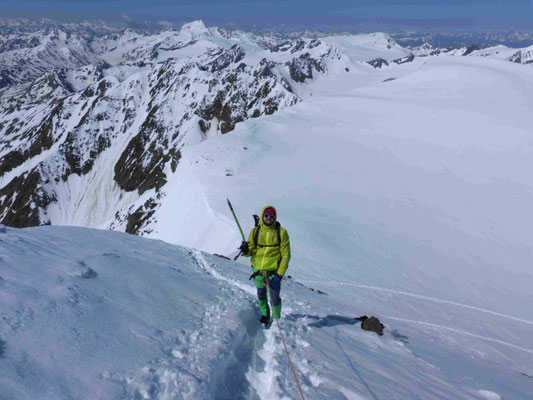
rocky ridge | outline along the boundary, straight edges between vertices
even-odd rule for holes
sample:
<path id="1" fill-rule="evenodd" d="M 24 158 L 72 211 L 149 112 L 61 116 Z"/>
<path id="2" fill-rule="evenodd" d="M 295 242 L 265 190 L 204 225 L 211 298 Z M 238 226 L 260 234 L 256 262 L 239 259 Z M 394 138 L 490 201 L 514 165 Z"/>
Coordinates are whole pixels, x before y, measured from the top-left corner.
<path id="1" fill-rule="evenodd" d="M 69 44 L 62 51 L 71 61 L 52 56 L 59 48 L 56 41 L 67 41 L 67 33 L 58 32 L 39 39 L 39 44 L 7 51 L 12 63 L 1 66 L 8 76 L 18 75 L 20 79 L 5 80 L 0 100 L 0 222 L 17 227 L 74 221 L 84 224 L 96 221 L 109 227 L 140 234 L 163 195 L 168 174 L 176 173 L 183 147 L 218 134 L 230 133 L 240 121 L 274 113 L 301 101 L 293 86 L 326 72 L 329 64 L 342 58 L 335 49 L 316 40 L 300 40 L 271 52 L 272 42 L 249 35 L 246 44 L 236 35 L 214 28 L 209 30 L 199 21 L 184 26 L 180 31 L 170 30 L 154 35 L 143 35 L 129 31 L 100 38 L 90 43 L 71 35 L 76 45 Z M 78 209 L 70 203 L 81 204 L 83 198 L 99 196 L 88 191 L 103 190 L 103 185 L 113 193 L 105 206 L 99 205 L 91 211 Z M 32 61 L 19 66 L 15 61 L 21 57 L 24 49 Z M 37 66 L 36 60 L 44 55 L 45 62 Z M 53 69 L 47 60 L 57 60 Z"/>

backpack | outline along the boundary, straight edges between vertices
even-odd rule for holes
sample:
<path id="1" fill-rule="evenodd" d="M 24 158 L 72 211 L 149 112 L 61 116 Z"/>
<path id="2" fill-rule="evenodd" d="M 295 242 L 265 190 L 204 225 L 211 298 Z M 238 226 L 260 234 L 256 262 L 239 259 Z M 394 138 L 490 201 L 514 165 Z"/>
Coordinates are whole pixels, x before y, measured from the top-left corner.
<path id="1" fill-rule="evenodd" d="M 274 245 L 259 245 L 258 247 L 258 239 L 260 231 L 259 217 L 255 216 L 254 214 L 254 218 L 256 225 L 254 235 L 254 244 L 256 248 L 259 247 L 280 247 L 281 243 L 281 239 L 280 228 L 281 226 L 278 221 L 275 222 L 276 234 L 277 234 L 278 244 Z"/>

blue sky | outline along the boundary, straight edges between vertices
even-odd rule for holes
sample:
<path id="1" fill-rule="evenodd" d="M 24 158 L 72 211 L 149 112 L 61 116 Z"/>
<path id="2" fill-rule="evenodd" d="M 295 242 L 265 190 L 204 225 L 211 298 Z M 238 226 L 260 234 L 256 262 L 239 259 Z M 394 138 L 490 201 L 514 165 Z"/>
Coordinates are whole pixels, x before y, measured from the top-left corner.
<path id="1" fill-rule="evenodd" d="M 373 0 L 272 0 L 268 1 L 254 0 L 118 0 L 0 0 L 0 15 L 11 16 L 72 18 L 76 19 L 105 17 L 110 18 L 127 15 L 137 20 L 149 19 L 188 20 L 201 18 L 208 22 L 227 22 L 265 24 L 270 25 L 293 24 L 311 28 L 315 26 L 348 27 L 372 25 L 389 29 L 396 28 L 400 29 L 419 28 L 443 30 L 450 29 L 470 30 L 499 29 L 533 30 L 533 0 L 387 0 L 381 1 Z"/>

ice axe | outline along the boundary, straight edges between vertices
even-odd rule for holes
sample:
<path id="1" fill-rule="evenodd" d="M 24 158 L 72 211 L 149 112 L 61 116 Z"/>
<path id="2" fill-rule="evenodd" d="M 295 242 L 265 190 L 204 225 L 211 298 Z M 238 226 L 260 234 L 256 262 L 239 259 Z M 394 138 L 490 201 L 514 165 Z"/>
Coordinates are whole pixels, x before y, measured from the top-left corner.
<path id="1" fill-rule="evenodd" d="M 245 237 L 239 222 L 237 217 L 235 213 L 231 203 L 229 199 L 227 199 L 227 202 L 230 209 L 241 234 L 244 243 L 245 240 Z M 235 262 L 240 255 L 241 255 L 242 251 L 240 251 L 234 259 Z"/>

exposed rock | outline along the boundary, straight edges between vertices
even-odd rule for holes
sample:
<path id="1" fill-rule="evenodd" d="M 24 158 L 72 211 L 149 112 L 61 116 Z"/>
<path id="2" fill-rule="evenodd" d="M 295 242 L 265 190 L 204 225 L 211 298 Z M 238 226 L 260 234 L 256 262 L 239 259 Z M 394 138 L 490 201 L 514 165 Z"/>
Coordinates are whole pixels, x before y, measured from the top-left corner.
<path id="1" fill-rule="evenodd" d="M 293 80 L 301 83 L 305 82 L 305 80 L 313 78 L 313 70 L 320 72 L 325 72 L 325 67 L 317 60 L 311 57 L 310 53 L 305 53 L 296 58 L 295 58 L 285 64 L 288 66 L 290 75 Z"/>
<path id="2" fill-rule="evenodd" d="M 365 315 L 357 318 L 355 319 L 362 321 L 361 326 L 362 329 L 368 331 L 372 331 L 376 333 L 380 336 L 384 335 L 383 334 L 384 326 L 379 320 L 379 319 L 373 316 L 369 318 Z"/>
<path id="3" fill-rule="evenodd" d="M 274 68 L 276 67 L 276 63 L 272 61 L 267 61 L 267 59 L 263 58 L 253 72 L 253 76 L 255 77 L 264 78 L 271 78 L 275 76 L 273 72 Z"/>
<path id="4" fill-rule="evenodd" d="M 40 187 L 41 183 L 40 175 L 35 169 L 14 178 L 10 183 L 0 190 L 0 222 L 6 225 L 19 228 L 32 226 L 49 224 L 49 221 L 40 215 L 40 209 L 46 208 L 53 199 L 48 196 Z"/>
<path id="5" fill-rule="evenodd" d="M 512 55 L 508 60 L 512 62 L 521 64 L 522 62 L 522 52 L 520 51 L 518 51 Z"/>
<path id="6" fill-rule="evenodd" d="M 219 71 L 227 67 L 233 63 L 237 63 L 243 59 L 245 55 L 244 51 L 239 45 L 235 44 L 228 50 L 224 52 L 214 60 L 207 65 L 207 67 L 210 72 L 214 72 Z"/>
<path id="7" fill-rule="evenodd" d="M 198 122 L 200 130 L 204 133 L 208 133 L 207 132 L 210 128 L 210 126 L 211 124 L 207 122 L 202 119 L 201 118 Z"/>
<path id="8" fill-rule="evenodd" d="M 513 54 L 508 60 L 515 63 L 525 64 L 529 64 L 533 63 L 533 46 L 531 47 L 526 49 L 522 49 Z"/>
<path id="9" fill-rule="evenodd" d="M 412 54 L 405 56 L 405 57 L 393 60 L 393 62 L 399 65 L 402 64 L 412 62 L 415 58 L 416 57 Z"/>
<path id="10" fill-rule="evenodd" d="M 289 41 L 284 41 L 284 42 L 278 45 L 273 46 L 270 48 L 271 52 L 282 52 L 286 51 L 292 47 L 292 43 Z"/>
<path id="11" fill-rule="evenodd" d="M 380 58 L 376 58 L 366 62 L 374 68 L 376 69 L 380 69 L 384 66 L 388 66 L 389 64 L 386 59 Z"/>
<path id="12" fill-rule="evenodd" d="M 250 82 L 246 77 L 236 73 L 225 75 L 223 88 L 219 89 L 214 98 L 205 98 L 203 104 L 194 112 L 205 121 L 218 120 L 217 128 L 223 134 L 232 131 L 237 123 L 248 119 L 271 114 L 287 104 L 292 105 L 300 100 L 292 94 L 288 83 L 282 79 L 278 80 L 272 70 L 276 65 L 263 60 L 253 74 L 254 79 Z M 207 129 L 206 125 L 199 128 Z M 245 81 L 249 82 L 245 86 Z"/>
<path id="13" fill-rule="evenodd" d="M 137 234 L 141 233 L 141 228 L 147 224 L 154 213 L 157 207 L 157 203 L 152 199 L 148 199 L 143 205 L 138 208 L 132 213 L 128 215 L 127 220 L 126 232 L 132 234 Z"/>
<path id="14" fill-rule="evenodd" d="M 305 47 L 305 41 L 301 39 L 298 39 L 294 45 L 291 50 L 291 54 L 293 54 L 304 49 Z"/>
<path id="15" fill-rule="evenodd" d="M 316 292 L 321 295 L 329 295 L 325 292 L 321 291 L 321 290 L 308 287 L 296 281 L 292 278 L 293 277 L 289 275 L 285 277 L 286 279 L 291 280 L 297 285 L 308 289 L 311 291 Z"/>
<path id="16" fill-rule="evenodd" d="M 472 53 L 473 51 L 480 50 L 480 47 L 478 45 L 472 44 L 474 45 L 469 45 L 465 51 L 462 55 L 462 56 L 466 56 Z"/>
<path id="17" fill-rule="evenodd" d="M 5 155 L 0 161 L 0 176 L 23 164 L 26 161 L 38 155 L 42 152 L 51 148 L 54 141 L 53 131 L 58 118 L 62 110 L 63 102 L 60 99 L 47 117 L 40 125 L 35 128 L 32 128 L 25 136 L 32 139 L 27 143 L 23 143 L 28 147 L 23 150 L 14 150 Z M 7 128 L 6 134 L 9 135 L 9 128 Z"/>
<path id="18" fill-rule="evenodd" d="M 307 46 L 308 49 L 312 49 L 321 45 L 323 43 L 318 39 L 314 39 L 310 41 Z"/>
<path id="19" fill-rule="evenodd" d="M 170 161 L 177 164 L 181 156 L 180 150 L 172 149 L 168 150 L 168 140 L 165 136 L 165 130 L 156 115 L 158 107 L 154 105 L 141 127 L 139 133 L 131 139 L 115 166 L 114 171 L 115 173 L 114 178 L 118 185 L 126 191 L 138 190 L 140 195 L 148 190 L 154 188 L 158 191 L 166 182 L 166 176 L 163 171 L 166 163 Z"/>

